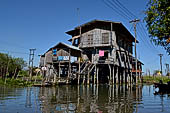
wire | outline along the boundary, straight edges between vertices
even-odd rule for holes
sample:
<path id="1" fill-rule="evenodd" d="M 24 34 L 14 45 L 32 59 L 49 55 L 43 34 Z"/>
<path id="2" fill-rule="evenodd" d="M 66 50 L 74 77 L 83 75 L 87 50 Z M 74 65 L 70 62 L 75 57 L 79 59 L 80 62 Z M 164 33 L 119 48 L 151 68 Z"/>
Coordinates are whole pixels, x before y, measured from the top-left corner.
<path id="1" fill-rule="evenodd" d="M 138 27 L 139 28 L 141 32 L 140 32 L 142 36 L 141 39 L 145 38 L 144 40 L 147 44 L 148 46 L 149 44 L 149 48 L 150 48 L 156 52 L 156 53 L 160 53 L 160 50 L 159 52 L 157 48 L 156 50 L 156 48 L 151 41 L 147 40 L 149 39 L 148 33 L 147 35 L 146 31 L 141 23 L 140 23 Z M 142 38 L 142 37 L 143 37 L 144 38 Z"/>
<path id="2" fill-rule="evenodd" d="M 116 9 L 114 9 L 114 11 L 119 12 L 124 12 L 122 14 L 126 15 L 127 16 L 126 19 L 131 19 L 129 18 L 133 17 L 137 18 L 134 14 L 121 3 L 117 0 L 112 0 L 112 2 L 108 1 L 111 5 L 113 7 L 111 8 L 116 7 Z M 140 30 L 142 32 L 139 32 L 141 36 L 141 39 L 146 46 L 147 46 L 157 53 L 160 53 L 155 47 L 153 44 L 154 43 L 152 43 L 147 39 L 150 39 L 145 37 L 148 37 L 148 35 L 145 30 L 142 24 L 141 23 L 139 24 Z M 146 39 L 143 40 L 142 36 L 143 37 Z M 114 3 L 116 4 L 113 4 Z"/>
<path id="3" fill-rule="evenodd" d="M 133 16 L 134 18 L 137 18 L 131 11 L 124 6 L 122 3 L 119 2 L 118 0 L 115 0 L 119 4 L 120 7 L 124 7 L 122 8 L 124 11 L 130 14 L 130 15 Z M 114 1 L 114 0 L 113 0 Z"/>
<path id="4" fill-rule="evenodd" d="M 111 5 L 117 9 L 120 9 L 118 8 L 123 9 L 118 5 L 120 4 L 116 4 L 118 3 L 113 1 L 115 0 L 112 0 L 112 2 L 108 0 L 108 1 Z M 127 16 L 125 17 L 129 20 L 131 20 L 131 16 L 130 18 L 129 15 L 123 11 L 121 10 L 118 11 L 125 16 Z"/>
<path id="5" fill-rule="evenodd" d="M 118 12 L 120 11 L 118 11 L 111 6 L 106 2 L 104 1 L 106 0 L 102 0 L 103 3 L 110 8 L 119 15 L 123 17 L 125 20 L 129 20 L 126 16 L 120 13 Z"/>

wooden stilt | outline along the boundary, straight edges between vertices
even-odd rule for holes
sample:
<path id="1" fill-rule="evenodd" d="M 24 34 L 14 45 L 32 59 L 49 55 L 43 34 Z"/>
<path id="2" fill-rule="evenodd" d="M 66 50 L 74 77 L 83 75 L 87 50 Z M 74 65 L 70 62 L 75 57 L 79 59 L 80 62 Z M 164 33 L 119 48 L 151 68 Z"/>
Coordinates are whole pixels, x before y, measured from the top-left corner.
<path id="1" fill-rule="evenodd" d="M 59 83 L 60 81 L 60 72 L 61 74 L 60 70 L 61 72 L 60 64 L 60 60 L 59 62 L 59 72 L 58 70 L 59 78 Z"/>
<path id="2" fill-rule="evenodd" d="M 129 85 L 130 81 L 130 76 L 129 69 L 127 69 L 127 82 Z"/>
<path id="3" fill-rule="evenodd" d="M 112 84 L 114 85 L 115 80 L 114 71 L 114 66 L 113 64 L 112 75 Z"/>
<path id="4" fill-rule="evenodd" d="M 78 86 L 80 83 L 80 56 L 79 58 L 79 65 L 78 78 Z"/>
<path id="5" fill-rule="evenodd" d="M 131 80 L 130 78 L 131 84 L 133 84 L 133 80 L 132 71 L 131 69 L 130 76 Z"/>
<path id="6" fill-rule="evenodd" d="M 118 83 L 122 84 L 122 71 L 120 67 L 120 70 L 119 75 L 120 73 L 119 78 L 120 82 Z"/>
<path id="7" fill-rule="evenodd" d="M 124 67 L 123 72 L 123 83 L 126 83 L 126 69 Z"/>
<path id="8" fill-rule="evenodd" d="M 96 78 L 97 70 L 97 66 L 95 64 L 95 68 L 94 81 L 93 81 L 95 85 L 96 82 Z"/>
<path id="9" fill-rule="evenodd" d="M 83 86 L 85 83 L 85 74 L 83 77 Z"/>
<path id="10" fill-rule="evenodd" d="M 119 83 L 119 70 L 117 66 L 116 69 L 116 83 Z"/>
<path id="11" fill-rule="evenodd" d="M 71 70 L 71 50 L 69 48 L 69 64 L 68 71 L 67 84 L 68 84 L 70 76 Z"/>
<path id="12" fill-rule="evenodd" d="M 87 81 L 87 85 L 89 85 L 90 81 L 90 71 L 89 73 L 90 69 L 88 67 L 88 72 Z"/>
<path id="13" fill-rule="evenodd" d="M 56 73 L 52 72 L 54 73 L 54 84 L 56 84 Z"/>
<path id="14" fill-rule="evenodd" d="M 98 75 L 99 71 L 99 67 L 97 67 L 97 84 L 99 84 L 99 76 Z"/>
<path id="15" fill-rule="evenodd" d="M 112 73 L 110 64 L 108 64 L 110 73 L 109 78 L 109 84 L 111 84 L 111 82 L 112 76 L 111 78 Z"/>

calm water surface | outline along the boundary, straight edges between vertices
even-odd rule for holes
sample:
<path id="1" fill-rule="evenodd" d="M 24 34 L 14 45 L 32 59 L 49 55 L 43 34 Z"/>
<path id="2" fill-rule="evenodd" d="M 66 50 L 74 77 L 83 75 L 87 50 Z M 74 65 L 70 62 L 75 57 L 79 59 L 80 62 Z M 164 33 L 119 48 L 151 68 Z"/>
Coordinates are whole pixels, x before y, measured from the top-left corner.
<path id="1" fill-rule="evenodd" d="M 24 88 L 20 88 L 0 86 L 0 113 L 170 113 L 170 95 L 153 95 L 155 90 L 152 85 L 145 85 L 136 87 L 132 86 L 118 86 L 98 85 L 100 86 L 94 85 L 88 86 L 61 86 L 49 88 L 29 87 Z"/>

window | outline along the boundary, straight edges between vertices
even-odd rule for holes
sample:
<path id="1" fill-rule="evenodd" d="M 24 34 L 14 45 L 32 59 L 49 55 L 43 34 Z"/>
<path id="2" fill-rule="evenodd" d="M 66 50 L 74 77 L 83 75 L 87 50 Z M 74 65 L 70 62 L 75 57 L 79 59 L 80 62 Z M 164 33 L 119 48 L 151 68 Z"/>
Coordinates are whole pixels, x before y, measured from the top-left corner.
<path id="1" fill-rule="evenodd" d="M 121 54 L 121 59 L 124 63 L 125 59 L 125 58 L 124 54 Z"/>
<path id="2" fill-rule="evenodd" d="M 87 37 L 88 43 L 89 45 L 93 44 L 93 34 L 88 34 Z"/>
<path id="3" fill-rule="evenodd" d="M 109 33 L 102 33 L 102 44 L 109 44 Z"/>

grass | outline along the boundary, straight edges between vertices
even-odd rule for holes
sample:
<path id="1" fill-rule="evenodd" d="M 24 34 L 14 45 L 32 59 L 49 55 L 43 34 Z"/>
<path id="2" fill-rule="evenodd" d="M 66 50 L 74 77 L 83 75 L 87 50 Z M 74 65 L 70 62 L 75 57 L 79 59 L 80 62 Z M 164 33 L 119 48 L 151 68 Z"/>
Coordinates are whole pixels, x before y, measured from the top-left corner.
<path id="1" fill-rule="evenodd" d="M 143 76 L 143 82 L 146 83 L 158 83 L 161 79 L 163 82 L 164 83 L 168 83 L 166 82 L 170 81 L 170 77 L 164 76 L 154 76 L 156 77 L 152 76 Z"/>
<path id="2" fill-rule="evenodd" d="M 24 86 L 22 87 L 32 86 L 34 83 L 34 81 L 31 82 L 31 81 L 22 80 L 21 78 L 16 79 L 8 78 L 7 77 L 6 82 L 5 84 L 5 80 L 1 78 L 0 79 L 0 85 L 13 86 Z"/>

